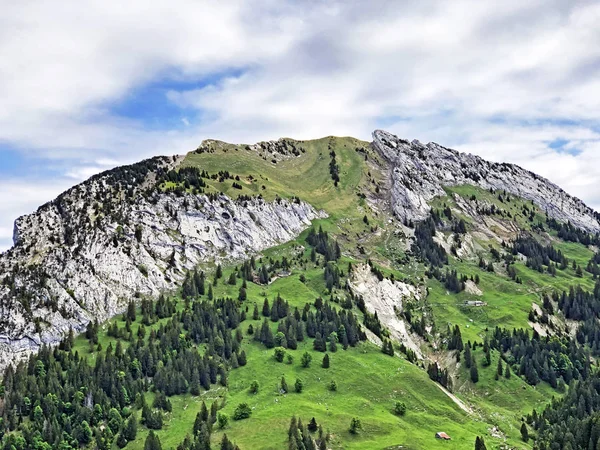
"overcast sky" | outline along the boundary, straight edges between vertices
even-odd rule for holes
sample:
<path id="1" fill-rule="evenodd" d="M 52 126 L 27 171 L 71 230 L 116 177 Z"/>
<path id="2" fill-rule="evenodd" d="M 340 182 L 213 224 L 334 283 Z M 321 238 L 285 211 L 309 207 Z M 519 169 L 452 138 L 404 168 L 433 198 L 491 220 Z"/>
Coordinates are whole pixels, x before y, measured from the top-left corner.
<path id="1" fill-rule="evenodd" d="M 526 1 L 377 2 L 191 1 L 130 0 L 126 2 L 86 1 L 44 2 L 24 0 L 3 3 L 0 28 L 0 251 L 11 245 L 13 219 L 54 198 L 59 192 L 104 169 L 159 154 L 177 154 L 189 151 L 206 138 L 248 143 L 287 136 L 301 139 L 347 134 L 370 141 L 371 131 L 379 127 L 405 138 L 431 141 L 498 161 L 514 162 L 547 177 L 598 210 L 600 206 L 600 2 Z"/>

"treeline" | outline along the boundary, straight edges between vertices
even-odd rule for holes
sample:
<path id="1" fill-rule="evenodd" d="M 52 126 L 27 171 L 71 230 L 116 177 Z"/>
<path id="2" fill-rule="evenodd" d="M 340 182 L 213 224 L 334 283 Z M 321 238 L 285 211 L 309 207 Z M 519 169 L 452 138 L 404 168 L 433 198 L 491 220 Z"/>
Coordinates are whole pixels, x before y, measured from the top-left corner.
<path id="1" fill-rule="evenodd" d="M 598 321 L 600 318 L 600 280 L 598 280 L 592 292 L 585 291 L 579 286 L 575 287 L 571 287 L 568 293 L 564 292 L 562 294 L 554 293 L 552 298 L 556 302 L 566 318 L 579 321 L 583 321 L 579 326 L 576 332 L 576 340 L 581 344 L 587 344 L 595 355 L 600 355 L 600 325 Z"/>
<path id="2" fill-rule="evenodd" d="M 558 304 L 558 308 L 562 311 L 566 318 L 579 321 L 594 317 L 600 319 L 600 281 L 597 281 L 594 288 L 593 292 L 584 291 L 580 286 L 575 287 L 571 286 L 568 293 L 564 291 L 559 295 L 556 291 L 552 295 L 552 299 Z"/>
<path id="3" fill-rule="evenodd" d="M 366 341 L 366 336 L 360 325 L 356 315 L 343 309 L 339 311 L 332 307 L 331 303 L 318 298 L 313 304 L 314 310 L 308 302 L 301 311 L 296 307 L 292 313 L 287 303 L 278 297 L 270 307 L 267 299 L 263 305 L 262 312 L 264 319 L 260 330 L 249 329 L 250 334 L 254 334 L 254 340 L 261 342 L 268 348 L 279 347 L 297 349 L 297 343 L 304 341 L 306 337 L 314 339 L 313 346 L 316 351 L 326 352 L 329 343 L 330 348 L 339 343 L 343 349 L 356 346 L 360 341 Z M 267 318 L 274 322 L 279 321 L 277 331 L 274 336 L 269 325 Z M 254 320 L 258 320 L 258 309 L 256 306 L 253 315 Z"/>
<path id="4" fill-rule="evenodd" d="M 187 434 L 183 441 L 177 446 L 177 450 L 211 450 L 211 438 L 214 427 L 217 422 L 220 428 L 223 422 L 228 422 L 228 415 L 217 414 L 218 406 L 216 401 L 212 403 L 210 411 L 203 400 L 200 411 L 197 413 L 193 427 L 193 434 Z M 239 450 L 239 447 L 230 441 L 225 433 L 224 434 L 219 448 L 222 450 Z"/>
<path id="5" fill-rule="evenodd" d="M 450 391 L 452 391 L 452 381 L 447 369 L 441 368 L 437 362 L 433 362 L 428 365 L 427 371 L 430 379 L 440 384 L 446 388 Z"/>
<path id="6" fill-rule="evenodd" d="M 579 346 L 575 340 L 553 336 L 542 337 L 534 331 L 532 337 L 528 330 L 519 329 L 511 331 L 496 327 L 489 341 L 489 346 L 501 352 L 505 360 L 513 369 L 516 374 L 523 377 L 529 384 L 536 385 L 541 381 L 547 381 L 552 387 L 557 388 L 561 378 L 567 385 L 573 380 L 587 379 L 591 372 L 591 359 L 588 351 Z"/>
<path id="7" fill-rule="evenodd" d="M 285 256 L 280 259 L 276 259 L 270 258 L 266 260 L 261 259 L 260 267 L 253 256 L 238 267 L 234 268 L 225 282 L 230 285 L 234 286 L 238 284 L 238 280 L 241 280 L 240 292 L 238 299 L 242 301 L 246 299 L 247 282 L 253 282 L 257 284 L 268 284 L 272 278 L 282 272 L 289 272 L 292 263 Z M 223 278 L 223 271 L 220 263 L 216 268 L 212 280 L 208 280 L 204 271 L 199 271 L 196 269 L 187 273 L 182 285 L 182 297 L 187 300 L 206 295 L 209 300 L 213 300 L 213 291 L 212 287 L 217 285 L 219 280 Z M 300 259 L 299 263 L 306 263 Z"/>
<path id="8" fill-rule="evenodd" d="M 288 430 L 288 448 L 296 450 L 302 449 L 305 450 L 327 450 L 327 443 L 329 440 L 329 434 L 324 433 L 322 426 L 318 425 L 314 417 L 312 418 L 307 426 L 302 423 L 301 419 L 297 419 L 294 415 L 290 420 L 290 424 Z"/>
<path id="9" fill-rule="evenodd" d="M 553 218 L 547 217 L 546 221 L 549 227 L 557 231 L 559 238 L 566 241 L 580 243 L 586 246 L 593 245 L 600 246 L 600 233 L 592 234 L 579 228 L 574 226 L 571 222 L 564 223 L 560 222 Z"/>
<path id="10" fill-rule="evenodd" d="M 412 247 L 413 253 L 423 261 L 428 263 L 433 267 L 441 267 L 448 262 L 447 254 L 443 247 L 436 243 L 433 239 L 436 233 L 436 224 L 442 223 L 437 211 L 432 210 L 431 214 L 427 219 L 415 225 L 415 238 Z"/>
<path id="11" fill-rule="evenodd" d="M 322 230 L 320 226 L 318 232 L 313 227 L 309 231 L 308 235 L 306 239 L 307 243 L 313 247 L 316 252 L 324 256 L 327 261 L 337 261 L 341 255 L 341 250 L 337 240 L 331 239 L 328 233 Z M 314 255 L 310 257 L 314 262 Z"/>
<path id="12" fill-rule="evenodd" d="M 586 271 L 590 273 L 596 278 L 600 277 L 600 252 L 596 252 L 592 257 L 588 263 L 587 268 L 586 266 Z"/>
<path id="13" fill-rule="evenodd" d="M 567 384 L 574 380 L 586 380 L 592 372 L 590 354 L 574 340 L 556 336 L 550 337 L 542 337 L 535 330 L 531 336 L 529 330 L 518 329 L 509 330 L 496 327 L 489 339 L 485 339 L 483 344 L 471 343 L 464 344 L 459 326 L 454 326 L 448 333 L 446 349 L 456 351 L 457 360 L 464 359 L 465 366 L 470 370 L 471 380 L 477 383 L 479 376 L 473 352 L 478 346 L 482 346 L 484 357 L 482 361 L 484 366 L 489 366 L 491 362 L 491 350 L 498 350 L 501 356 L 497 369 L 497 378 L 503 375 L 509 378 L 511 370 L 532 385 L 536 385 L 543 381 L 547 382 L 554 388 L 562 389 Z M 440 368 L 434 368 L 430 367 L 428 371 L 433 379 L 439 382 L 444 378 Z"/>
<path id="14" fill-rule="evenodd" d="M 427 275 L 432 277 L 443 283 L 446 289 L 451 292 L 456 293 L 462 292 L 465 288 L 465 285 L 469 278 L 465 275 L 459 275 L 456 270 L 452 270 L 448 269 L 443 273 L 438 267 L 434 267 L 427 271 Z M 475 282 L 475 278 L 471 275 L 471 280 Z"/>
<path id="15" fill-rule="evenodd" d="M 540 450 L 574 450 L 578 449 L 589 450 L 600 450 L 600 374 L 595 373 L 586 380 L 572 383 L 566 395 L 560 399 L 554 398 L 550 405 L 546 407 L 542 413 L 538 414 L 535 410 L 527 418 L 527 423 L 537 431 L 536 448 Z"/>
<path id="16" fill-rule="evenodd" d="M 167 172 L 164 164 L 168 162 L 168 157 L 154 157 L 131 165 L 121 166 L 90 177 L 90 181 L 96 181 L 106 177 L 106 184 L 109 186 L 115 186 L 118 190 L 122 190 L 126 192 L 128 197 L 132 197 L 135 188 L 137 187 L 145 180 L 149 173 L 155 174 L 157 178 L 161 178 L 165 176 Z M 56 204 L 61 202 L 63 198 L 63 193 L 52 203 Z M 100 193 L 97 194 L 96 200 L 100 200 Z"/>
<path id="17" fill-rule="evenodd" d="M 7 368 L 4 372 L 0 430 L 2 449 L 46 449 L 57 448 L 66 450 L 92 445 L 101 450 L 109 450 L 114 442 L 121 448 L 136 437 L 137 424 L 133 410 L 142 409 L 142 424 L 151 429 L 162 428 L 163 413 L 171 408 L 167 396 L 188 393 L 197 395 L 217 383 L 227 385 L 227 370 L 246 363 L 245 353 L 240 348 L 241 332 L 232 333 L 244 318 L 244 312 L 239 310 L 237 303 L 230 299 L 221 299 L 214 302 L 196 301 L 187 309 L 174 313 L 172 319 L 146 332 L 140 323 L 136 331 L 116 332 L 130 342 L 126 349 L 119 339 L 114 347 L 111 342 L 105 350 L 97 352 L 93 367 L 73 349 L 74 339 L 72 333 L 58 346 L 53 349 L 44 346 L 37 355 L 32 355 L 29 360 Z M 151 406 L 145 403 L 145 394 L 152 390 L 156 392 L 157 401 Z M 97 339 L 97 327 L 92 326 L 88 329 L 91 346 Z M 155 305 L 150 310 L 156 315 L 161 310 Z M 125 330 L 132 319 L 126 314 Z M 198 352 L 201 344 L 205 349 L 203 353 Z"/>
<path id="18" fill-rule="evenodd" d="M 553 261 L 560 270 L 565 270 L 568 266 L 568 259 L 564 256 L 560 250 L 556 250 L 552 245 L 545 246 L 541 244 L 532 237 L 528 236 L 521 236 L 513 243 L 512 252 L 513 255 L 522 254 L 527 257 L 526 266 L 543 273 L 544 267 L 545 266 L 549 267 L 549 271 Z"/>
<path id="19" fill-rule="evenodd" d="M 209 178 L 208 172 L 204 171 L 201 172 L 199 168 L 195 167 L 183 167 L 178 170 L 171 170 L 162 177 L 158 179 L 159 183 L 170 182 L 179 185 L 183 185 L 185 190 L 192 188 L 201 189 L 207 186 L 203 179 L 204 178 Z"/>
<path id="20" fill-rule="evenodd" d="M 330 158 L 329 169 L 332 180 L 334 181 L 334 185 L 337 187 L 340 180 L 339 173 L 339 167 L 336 160 L 336 154 L 334 150 L 330 150 Z"/>

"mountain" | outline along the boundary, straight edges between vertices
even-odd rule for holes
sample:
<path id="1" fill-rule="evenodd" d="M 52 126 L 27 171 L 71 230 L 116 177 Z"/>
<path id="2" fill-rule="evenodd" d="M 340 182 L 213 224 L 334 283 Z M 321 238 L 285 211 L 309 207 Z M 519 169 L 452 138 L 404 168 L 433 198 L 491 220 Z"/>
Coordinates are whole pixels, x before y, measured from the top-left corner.
<path id="1" fill-rule="evenodd" d="M 433 143 L 424 145 L 417 141 L 408 142 L 382 130 L 376 130 L 373 134 L 373 146 L 389 163 L 392 208 L 396 216 L 401 220 L 423 220 L 430 210 L 428 204 L 434 197 L 444 195 L 444 186 L 473 185 L 486 189 L 501 190 L 533 202 L 550 216 L 564 222 L 570 222 L 575 226 L 590 232 L 598 232 L 600 228 L 600 214 L 594 211 L 578 199 L 571 196 L 549 181 L 533 173 L 513 164 L 488 162 L 477 156 L 458 152 Z"/>
<path id="2" fill-rule="evenodd" d="M 300 413 L 305 424 L 314 416 L 332 431 L 330 438 L 298 432 L 303 444 L 335 448 L 472 448 L 475 437 L 484 436 L 489 447 L 532 448 L 520 434 L 522 419 L 539 445 L 553 441 L 578 445 L 560 428 L 561 404 L 548 401 L 553 396 L 561 397 L 571 381 L 594 382 L 593 356 L 600 354 L 600 329 L 593 318 L 600 317 L 600 215 L 550 181 L 514 165 L 490 162 L 431 143 L 410 142 L 376 129 L 371 143 L 348 137 L 330 137 L 309 141 L 287 139 L 240 146 L 210 139 L 185 156 L 158 157 L 96 175 L 15 222 L 14 246 L 0 256 L 0 367 L 35 354 L 25 367 L 7 369 L 6 431 L 22 432 L 19 415 L 29 415 L 35 427 L 34 398 L 47 390 L 65 403 L 55 410 L 42 403 L 49 426 L 42 427 L 45 442 L 61 446 L 69 427 L 52 421 L 59 410 L 94 429 L 98 445 L 111 407 L 125 418 L 143 412 L 138 437 L 126 438 L 121 424 L 104 441 L 141 449 L 151 427 L 140 397 L 156 403 L 169 420 L 158 434 L 164 445 L 178 446 L 192 429 L 201 401 L 215 400 L 215 408 L 235 417 L 237 404 L 251 404 L 252 418 L 205 431 L 214 448 L 226 434 L 243 448 L 281 448 L 297 438 L 287 434 L 290 416 Z M 83 379 L 89 387 L 80 403 L 100 410 L 98 419 L 64 406 L 79 397 L 70 386 Z M 282 375 L 301 380 L 297 393 L 288 395 L 279 382 Z M 39 374 L 51 373 L 64 379 L 49 387 Z M 11 381 L 18 373 L 28 380 L 27 388 Z M 594 408 L 584 406 L 580 421 L 588 420 Z M 320 360 L 325 349 L 331 357 L 331 369 Z M 161 398 L 165 393 L 176 406 L 169 411 Z M 435 438 L 436 432 L 450 433 L 450 443 Z M 362 428 L 347 429 L 354 418 L 362 419 Z M 80 358 L 96 368 L 93 374 L 79 364 Z M 254 380 L 262 387 L 254 393 L 247 389 Z M 316 361 L 305 366 L 303 351 Z M 211 374 L 198 387 L 204 370 Z M 73 371 L 72 380 L 60 370 Z"/>
<path id="3" fill-rule="evenodd" d="M 241 259 L 251 254 L 290 240 L 310 225 L 311 220 L 324 216 L 306 203 L 285 201 L 269 202 L 259 199 L 235 200 L 223 195 L 204 196 L 172 195 L 161 191 L 158 186 L 165 182 L 169 171 L 178 167 L 184 158 L 156 158 L 105 172 L 67 191 L 32 214 L 16 220 L 14 230 L 14 246 L 0 257 L 0 278 L 5 281 L 0 288 L 0 302 L 5 320 L 0 324 L 0 362 L 10 361 L 15 353 L 24 353 L 38 349 L 42 343 L 55 344 L 72 328 L 77 332 L 83 331 L 88 322 L 96 318 L 103 321 L 122 311 L 128 299 L 135 296 L 157 296 L 160 292 L 173 290 L 182 282 L 185 269 L 193 269 L 199 262 Z"/>

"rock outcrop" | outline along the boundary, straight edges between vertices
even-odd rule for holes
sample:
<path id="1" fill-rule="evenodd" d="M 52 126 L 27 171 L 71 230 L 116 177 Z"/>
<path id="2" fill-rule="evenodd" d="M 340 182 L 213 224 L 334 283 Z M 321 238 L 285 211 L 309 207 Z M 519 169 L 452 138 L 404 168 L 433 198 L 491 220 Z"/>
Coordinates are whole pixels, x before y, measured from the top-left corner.
<path id="1" fill-rule="evenodd" d="M 223 195 L 211 196 L 166 192 L 158 188 L 156 180 L 160 174 L 178 165 L 180 157 L 148 160 L 137 165 L 117 169 L 95 177 L 71 189 L 30 215 L 19 218 L 15 224 L 14 247 L 0 256 L 0 368 L 16 357 L 26 355 L 44 343 L 51 344 L 58 342 L 69 330 L 82 331 L 91 319 L 104 320 L 122 311 L 129 299 L 144 296 L 155 296 L 164 291 L 174 289 L 181 283 L 186 271 L 203 262 L 243 259 L 251 254 L 293 239 L 315 219 L 324 215 L 303 202 L 282 200 L 267 202 L 258 197 L 235 201 Z"/>
<path id="2" fill-rule="evenodd" d="M 182 174 L 171 170 L 181 166 L 183 157 L 154 158 L 100 174 L 69 190 L 34 213 L 17 219 L 14 229 L 14 247 L 0 255 L 0 369 L 16 357 L 25 356 L 45 343 L 56 344 L 71 328 L 80 332 L 91 319 L 104 320 L 122 311 L 130 298 L 152 296 L 177 288 L 188 270 L 200 263 L 241 259 L 267 248 L 293 239 L 315 219 L 326 214 L 299 200 L 266 202 L 262 198 L 243 196 L 236 200 L 220 195 L 202 195 L 202 175 L 191 173 L 193 183 L 172 180 Z M 388 184 L 391 209 L 397 218 L 404 222 L 426 219 L 430 208 L 428 203 L 436 196 L 445 194 L 444 186 L 468 184 L 501 190 L 535 202 L 552 217 L 592 232 L 600 231 L 600 215 L 549 181 L 517 166 L 488 162 L 476 156 L 460 153 L 432 143 L 409 142 L 380 130 L 374 132 L 373 146 L 383 159 L 390 173 Z M 364 296 L 369 310 L 375 311 L 396 337 L 419 354 L 419 350 L 396 313 L 405 297 L 420 294 L 399 282 L 378 282 L 364 267 L 353 281 L 352 290 Z M 244 147 L 272 164 L 300 156 L 305 150 L 297 141 L 282 139 Z M 219 141 L 205 141 L 195 153 L 230 151 L 233 146 Z M 470 246 L 464 245 L 459 251 L 471 252 Z"/>
<path id="3" fill-rule="evenodd" d="M 373 147 L 390 165 L 392 186 L 391 191 L 391 200 L 394 213 L 401 221 L 417 221 L 426 218 L 430 210 L 429 203 L 434 197 L 444 195 L 444 186 L 468 184 L 487 189 L 502 190 L 535 203 L 550 216 L 562 222 L 570 221 L 573 225 L 591 232 L 600 232 L 600 215 L 587 206 L 580 200 L 571 196 L 556 185 L 544 178 L 513 164 L 489 162 L 477 156 L 458 152 L 433 143 L 423 144 L 418 141 L 409 142 L 382 130 L 375 130 L 373 134 Z"/>
<path id="4" fill-rule="evenodd" d="M 368 311 L 372 314 L 377 313 L 379 320 L 390 332 L 393 338 L 415 352 L 418 358 L 422 360 L 423 356 L 417 340 L 408 330 L 405 321 L 398 316 L 404 309 L 404 302 L 421 298 L 421 293 L 417 287 L 398 281 L 393 281 L 386 278 L 380 281 L 370 270 L 368 264 L 361 264 L 354 267 L 349 285 L 354 295 L 362 296 Z"/>

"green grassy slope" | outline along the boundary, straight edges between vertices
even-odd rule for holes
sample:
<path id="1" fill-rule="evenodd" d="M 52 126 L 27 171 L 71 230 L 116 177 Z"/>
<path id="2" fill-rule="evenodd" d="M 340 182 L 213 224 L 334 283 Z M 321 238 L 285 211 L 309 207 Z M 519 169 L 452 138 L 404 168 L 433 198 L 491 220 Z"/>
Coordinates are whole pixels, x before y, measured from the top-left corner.
<path id="1" fill-rule="evenodd" d="M 286 350 L 293 358 L 293 364 L 275 362 L 272 353 L 246 333 L 251 323 L 256 330 L 262 322 L 251 320 L 253 307 L 280 295 L 299 310 L 319 297 L 346 296 L 343 288 L 328 292 L 324 281 L 322 260 L 312 263 L 306 239 L 308 230 L 292 241 L 257 255 L 259 264 L 285 257 L 292 261 L 291 273 L 264 286 L 248 282 L 246 303 L 249 318 L 240 325 L 245 337 L 242 346 L 248 357 L 248 365 L 230 371 L 228 387 L 214 388 L 200 396 L 172 396 L 173 412 L 166 415 L 165 426 L 158 433 L 164 449 L 175 448 L 191 430 L 202 401 L 220 400 L 224 412 L 231 416 L 238 403 L 246 402 L 254 409 L 250 419 L 230 422 L 224 430 L 215 430 L 212 447 L 216 449 L 224 432 L 243 449 L 278 449 L 287 447 L 287 429 L 291 415 L 299 416 L 305 424 L 313 417 L 331 434 L 329 448 L 471 449 L 476 436 L 485 436 L 488 449 L 508 445 L 514 448 L 532 448 L 532 442 L 524 443 L 519 440 L 520 419 L 535 408 L 539 411 L 558 393 L 545 383 L 532 387 L 519 377 L 494 379 L 499 354 L 493 351 L 491 366 L 480 365 L 480 380 L 476 385 L 470 381 L 468 371 L 443 350 L 446 329 L 459 324 L 464 341 L 481 342 L 495 328 L 529 328 L 528 315 L 533 303 L 541 305 L 541 294 L 554 289 L 561 291 L 578 284 L 592 290 L 594 281 L 588 272 L 579 278 L 570 266 L 554 276 L 527 268 L 521 260 L 514 265 L 522 284 L 509 279 L 498 260 L 492 273 L 478 267 L 478 258 L 491 259 L 490 248 L 502 249 L 501 242 L 474 233 L 474 251 L 464 257 L 450 256 L 448 264 L 462 275 L 479 277 L 480 296 L 468 292 L 450 293 L 439 280 L 425 278 L 425 265 L 411 257 L 404 239 L 383 211 L 371 211 L 364 196 L 379 194 L 378 186 L 385 175 L 369 162 L 376 157 L 364 142 L 351 138 L 325 138 L 313 141 L 293 141 L 304 150 L 300 156 L 275 163 L 242 146 L 219 143 L 210 144 L 211 151 L 188 153 L 181 167 L 196 167 L 211 174 L 224 170 L 239 178 L 242 190 L 232 187 L 232 178 L 221 182 L 207 178 L 207 193 L 222 192 L 232 197 L 261 194 L 266 200 L 297 197 L 328 213 L 328 217 L 313 223 L 334 235 L 342 247 L 342 256 L 336 265 L 347 274 L 348 263 L 359 263 L 371 259 L 386 275 L 426 285 L 429 293 L 418 308 L 433 329 L 422 342 L 423 353 L 446 363 L 454 377 L 454 394 L 472 410 L 467 414 L 426 374 L 426 363 L 411 364 L 402 356 L 387 357 L 371 342 L 330 354 L 331 368 L 321 368 L 322 353 L 312 350 L 312 338 L 300 344 L 297 350 Z M 446 195 L 431 202 L 436 210 L 449 206 L 471 231 L 476 230 L 477 220 L 459 209 L 457 195 L 466 201 L 474 197 L 509 214 L 493 218 L 500 224 L 510 224 L 521 231 L 534 232 L 534 223 L 545 223 L 545 215 L 529 203 L 514 197 L 500 200 L 497 194 L 468 186 L 448 187 Z M 580 244 L 561 242 L 552 230 L 536 237 L 554 245 L 583 268 L 594 252 Z M 224 275 L 214 287 L 214 296 L 237 298 L 241 283 L 225 283 L 236 264 L 224 268 Z M 297 376 L 304 381 L 304 392 L 281 395 L 277 384 L 284 375 L 291 388 Z M 99 352 L 91 349 L 84 337 L 78 337 L 74 348 L 93 365 Z M 341 180 L 335 187 L 329 169 L 331 150 L 335 151 Z M 125 448 L 142 450 L 148 430 L 141 426 L 137 438 Z M 355 436 L 347 430 L 353 417 L 360 417 L 364 428 Z M 392 413 L 395 400 L 406 402 L 408 412 L 401 418 Z M 102 330 L 98 339 L 104 349 L 117 343 Z M 314 357 L 310 368 L 301 368 L 300 359 L 305 350 Z M 437 431 L 449 433 L 453 438 L 449 443 L 434 439 Z M 249 394 L 248 387 L 254 379 L 261 385 L 258 394 Z M 209 262 L 202 267 L 211 282 L 215 267 Z M 498 224 L 489 227 L 503 238 L 511 238 Z M 465 300 L 484 300 L 485 307 L 465 306 Z M 332 393 L 326 386 L 334 379 L 339 389 Z M 353 311 L 362 321 L 363 313 L 354 305 Z M 141 320 L 131 325 L 135 332 Z M 149 328 L 158 328 L 167 318 Z M 479 348 L 475 358 L 484 358 Z M 181 298 L 177 308 L 185 308 Z M 275 333 L 278 324 L 270 323 Z M 113 318 L 123 327 L 121 318 Z M 446 238 L 453 233 L 445 229 Z M 533 214 L 523 212 L 527 207 Z"/>

